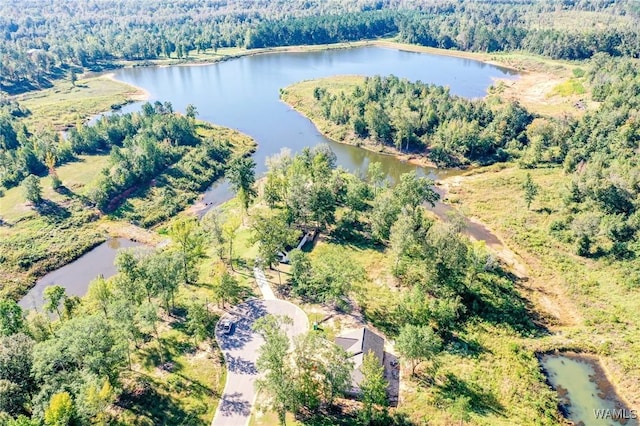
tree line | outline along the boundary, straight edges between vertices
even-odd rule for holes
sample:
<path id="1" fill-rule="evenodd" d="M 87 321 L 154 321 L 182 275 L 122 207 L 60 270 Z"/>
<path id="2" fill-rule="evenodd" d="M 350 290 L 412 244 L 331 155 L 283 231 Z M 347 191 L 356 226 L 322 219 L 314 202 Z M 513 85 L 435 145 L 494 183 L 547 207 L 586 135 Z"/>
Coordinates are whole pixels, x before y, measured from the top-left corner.
<path id="1" fill-rule="evenodd" d="M 639 57 L 637 27 L 627 23 L 588 28 L 569 28 L 538 20 L 539 16 L 557 11 L 596 14 L 606 20 L 621 17 L 637 18 L 639 12 L 632 1 L 608 2 L 593 1 L 571 2 L 554 1 L 492 2 L 417 1 L 401 2 L 393 0 L 325 3 L 275 1 L 247 4 L 241 1 L 184 2 L 179 9 L 164 0 L 141 3 L 131 1 L 94 3 L 89 7 L 76 0 L 65 0 L 43 10 L 38 2 L 11 0 L 0 5 L 0 66 L 0 90 L 17 93 L 49 86 L 52 79 L 74 78 L 76 72 L 109 68 L 118 60 L 145 60 L 171 57 L 184 59 L 208 49 L 216 50 L 222 47 L 269 47 L 296 44 L 322 44 L 394 35 L 406 42 L 442 48 L 490 52 L 497 51 L 523 50 L 560 59 L 585 59 L 600 51 L 617 56 Z"/>
<path id="2" fill-rule="evenodd" d="M 7 189 L 24 182 L 26 199 L 36 205 L 42 201 L 41 190 L 38 176 L 48 175 L 52 177 L 52 188 L 59 191 L 63 184 L 57 173 L 57 167 L 77 160 L 79 155 L 109 154 L 108 164 L 88 187 L 86 193 L 87 201 L 103 211 L 113 212 L 128 195 L 145 186 L 155 179 L 155 184 L 166 202 L 164 208 L 151 215 L 143 212 L 131 219 L 145 226 L 152 225 L 178 211 L 180 207 L 190 201 L 223 173 L 232 153 L 232 143 L 225 138 L 212 137 L 202 138 L 197 134 L 196 109 L 190 105 L 186 115 L 175 114 L 169 102 L 144 103 L 140 112 L 105 115 L 92 125 L 79 125 L 70 129 L 64 139 L 52 131 L 44 131 L 31 134 L 15 115 L 7 113 L 0 115 L 0 146 L 5 149 L 0 151 L 0 184 Z M 181 200 L 185 193 L 188 199 Z"/>
<path id="3" fill-rule="evenodd" d="M 314 90 L 314 97 L 323 117 L 336 124 L 349 127 L 349 132 L 359 139 L 368 139 L 378 144 L 394 146 L 398 151 L 426 153 L 433 161 L 442 166 L 458 166 L 473 163 L 487 164 L 508 159 L 513 148 L 527 144 L 526 129 L 534 117 L 515 101 L 495 109 L 485 100 L 471 100 L 450 94 L 449 89 L 445 87 L 409 81 L 392 76 L 386 77 L 375 76 L 365 78 L 361 84 L 356 85 L 351 93 L 329 94 L 325 89 L 318 87 Z"/>

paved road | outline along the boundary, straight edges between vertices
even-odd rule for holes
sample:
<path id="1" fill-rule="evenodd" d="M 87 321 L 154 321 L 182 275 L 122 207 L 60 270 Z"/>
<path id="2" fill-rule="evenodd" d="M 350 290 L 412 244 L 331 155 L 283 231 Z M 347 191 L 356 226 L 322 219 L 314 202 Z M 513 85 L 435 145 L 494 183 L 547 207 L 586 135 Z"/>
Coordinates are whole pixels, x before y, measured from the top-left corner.
<path id="1" fill-rule="evenodd" d="M 276 300 L 277 298 L 274 293 L 267 279 L 266 278 L 263 270 L 257 267 L 254 270 L 254 276 L 256 280 L 258 286 L 265 300 Z"/>
<path id="2" fill-rule="evenodd" d="M 226 314 L 223 318 L 234 314 L 236 323 L 231 334 L 227 335 L 223 334 L 217 326 L 216 331 L 216 338 L 225 358 L 228 371 L 225 388 L 211 426 L 237 426 L 248 425 L 251 412 L 255 397 L 254 383 L 258 373 L 255 365 L 258 355 L 257 351 L 263 342 L 261 336 L 251 330 L 252 325 L 256 319 L 268 314 L 287 315 L 293 319 L 293 324 L 287 327 L 288 336 L 292 337 L 307 331 L 309 327 L 307 316 L 301 309 L 291 303 L 280 300 L 259 300 L 255 299 L 242 304 L 235 308 L 235 313 Z"/>

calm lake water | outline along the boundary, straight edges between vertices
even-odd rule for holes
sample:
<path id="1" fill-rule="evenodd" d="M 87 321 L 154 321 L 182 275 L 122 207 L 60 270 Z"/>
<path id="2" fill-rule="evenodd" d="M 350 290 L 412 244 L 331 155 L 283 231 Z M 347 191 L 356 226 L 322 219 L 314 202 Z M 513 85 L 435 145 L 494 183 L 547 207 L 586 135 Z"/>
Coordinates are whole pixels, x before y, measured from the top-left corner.
<path id="1" fill-rule="evenodd" d="M 541 357 L 541 364 L 552 387 L 558 392 L 562 410 L 567 418 L 578 425 L 595 426 L 617 426 L 621 425 L 632 426 L 638 426 L 637 415 L 640 413 L 631 411 L 619 402 L 616 395 L 597 361 L 574 354 L 546 354 Z M 619 415 L 620 419 L 611 419 L 610 412 Z M 598 414 L 593 410 L 601 410 Z"/>
<path id="2" fill-rule="evenodd" d="M 266 170 L 265 159 L 287 146 L 295 153 L 308 146 L 313 146 L 323 142 L 329 143 L 338 157 L 338 164 L 350 171 L 364 169 L 371 160 L 381 162 L 388 177 L 394 181 L 400 174 L 416 169 L 434 178 L 441 178 L 455 172 L 418 167 L 387 156 L 333 142 L 323 137 L 311 122 L 279 100 L 279 90 L 299 81 L 337 75 L 395 75 L 402 78 L 450 87 L 452 93 L 471 98 L 483 97 L 495 78 L 518 78 L 514 71 L 463 58 L 409 52 L 377 47 L 356 48 L 302 53 L 276 53 L 244 57 L 215 64 L 200 66 L 144 67 L 123 69 L 116 72 L 116 78 L 127 83 L 144 88 L 150 93 L 150 101 L 170 101 L 176 110 L 184 111 L 188 104 L 196 105 L 200 118 L 221 125 L 237 129 L 253 137 L 258 142 L 258 150 L 254 155 L 259 175 Z M 225 182 L 220 182 L 205 194 L 204 202 L 215 206 L 231 197 Z M 139 109 L 139 104 L 132 104 L 122 109 L 127 112 Z"/>
<path id="3" fill-rule="evenodd" d="M 60 285 L 65 287 L 67 296 L 84 296 L 91 281 L 101 275 L 107 278 L 114 275 L 117 271 L 114 262 L 118 249 L 136 247 L 138 243 L 125 239 L 118 239 L 111 239 L 99 245 L 74 261 L 46 275 L 38 280 L 36 284 L 19 303 L 23 309 L 40 309 L 44 305 L 43 294 L 45 288 L 52 285 Z"/>

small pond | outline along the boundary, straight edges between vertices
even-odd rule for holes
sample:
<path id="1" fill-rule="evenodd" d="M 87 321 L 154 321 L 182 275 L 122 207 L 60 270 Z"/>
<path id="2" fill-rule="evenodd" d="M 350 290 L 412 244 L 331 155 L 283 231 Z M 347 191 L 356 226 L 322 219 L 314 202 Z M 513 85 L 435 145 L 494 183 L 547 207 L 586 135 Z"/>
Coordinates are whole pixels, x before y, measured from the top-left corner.
<path id="1" fill-rule="evenodd" d="M 540 356 L 540 362 L 550 385 L 558 392 L 561 410 L 566 417 L 577 425 L 592 426 L 614 426 L 619 425 L 638 426 L 637 411 L 633 411 L 621 403 L 598 361 L 588 356 L 570 353 L 561 354 L 544 354 Z M 611 418 L 618 416 L 622 418 Z"/>

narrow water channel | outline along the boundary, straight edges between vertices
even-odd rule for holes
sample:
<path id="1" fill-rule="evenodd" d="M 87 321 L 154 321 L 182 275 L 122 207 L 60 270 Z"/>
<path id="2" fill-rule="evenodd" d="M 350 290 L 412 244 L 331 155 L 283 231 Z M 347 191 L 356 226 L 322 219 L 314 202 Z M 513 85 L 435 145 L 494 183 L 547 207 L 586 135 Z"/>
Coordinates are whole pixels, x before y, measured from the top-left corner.
<path id="1" fill-rule="evenodd" d="M 23 309 L 32 309 L 41 310 L 44 304 L 43 293 L 46 286 L 59 285 L 65 287 L 67 296 L 85 296 L 90 282 L 101 275 L 106 278 L 113 276 L 117 272 L 114 261 L 119 249 L 141 246 L 136 242 L 121 238 L 116 239 L 110 239 L 99 245 L 74 261 L 56 270 L 49 273 L 37 281 L 36 285 L 18 302 Z"/>

